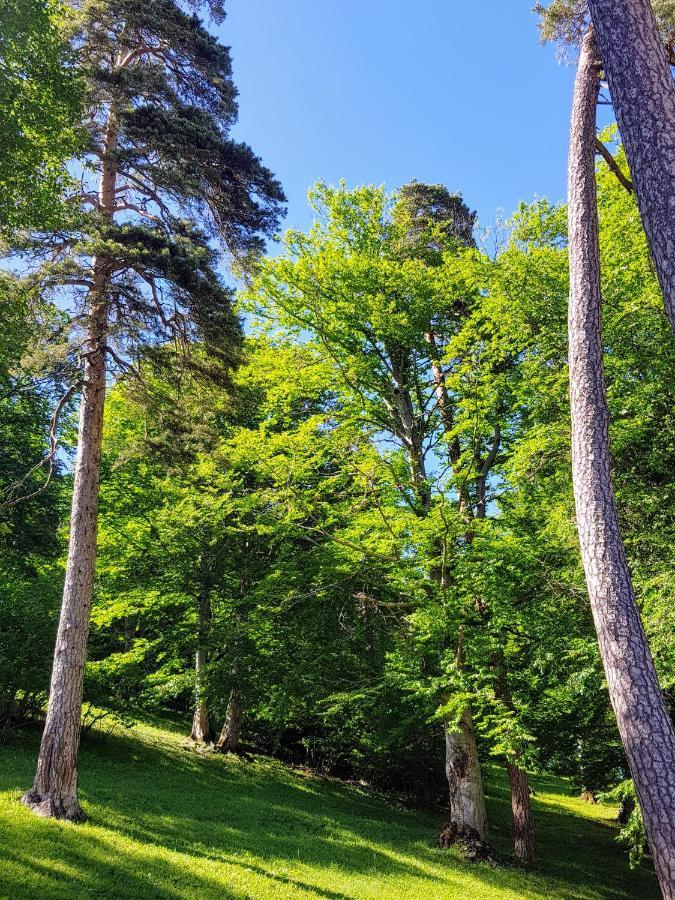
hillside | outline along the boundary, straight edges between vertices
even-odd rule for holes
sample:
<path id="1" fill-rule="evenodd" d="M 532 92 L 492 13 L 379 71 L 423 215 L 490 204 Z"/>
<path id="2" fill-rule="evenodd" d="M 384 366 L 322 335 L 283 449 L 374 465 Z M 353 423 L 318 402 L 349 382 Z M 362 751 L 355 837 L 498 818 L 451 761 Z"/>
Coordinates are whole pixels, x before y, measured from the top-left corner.
<path id="1" fill-rule="evenodd" d="M 17 802 L 32 777 L 38 732 L 15 733 L 0 751 L 0 897 L 23 898 L 31 897 L 236 898 L 510 898 L 642 898 L 659 897 L 656 882 L 648 867 L 630 873 L 625 855 L 614 841 L 613 809 L 602 805 L 590 806 L 570 796 L 565 782 L 551 778 L 533 778 L 540 861 L 537 873 L 528 874 L 509 866 L 471 865 L 432 844 L 442 816 L 402 809 L 355 787 L 301 772 L 261 757 L 250 762 L 187 750 L 183 735 L 165 723 L 153 723 L 110 734 L 92 733 L 84 741 L 81 762 L 81 796 L 91 821 L 82 826 L 36 819 Z M 500 852 L 509 852 L 508 791 L 498 769 L 487 773 L 492 838 Z"/>

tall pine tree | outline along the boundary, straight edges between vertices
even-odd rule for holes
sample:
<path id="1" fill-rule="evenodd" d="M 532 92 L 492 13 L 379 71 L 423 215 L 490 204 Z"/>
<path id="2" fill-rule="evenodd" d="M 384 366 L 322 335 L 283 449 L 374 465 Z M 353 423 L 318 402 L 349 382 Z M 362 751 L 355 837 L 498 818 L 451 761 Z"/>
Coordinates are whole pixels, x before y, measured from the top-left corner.
<path id="1" fill-rule="evenodd" d="M 102 428 L 107 369 L 127 369 L 144 349 L 173 340 L 180 348 L 198 337 L 224 372 L 235 360 L 241 331 L 231 305 L 231 292 L 217 275 L 217 242 L 240 264 L 261 249 L 263 237 L 276 227 L 284 199 L 281 186 L 248 147 L 228 137 L 238 113 L 229 52 L 205 27 L 193 11 L 173 0 L 85 0 L 80 9 L 78 29 L 73 38 L 86 79 L 86 128 L 91 142 L 82 165 L 81 191 L 71 199 L 83 208 L 76 229 L 41 242 L 41 263 L 30 276 L 46 291 L 69 292 L 72 313 L 70 336 L 82 362 L 80 415 L 65 586 L 53 665 L 49 704 L 34 783 L 23 801 L 40 814 L 78 820 L 84 818 L 77 799 L 77 770 L 83 681 L 94 574 Z M 208 10 L 217 22 L 225 16 L 220 0 L 209 0 Z"/>

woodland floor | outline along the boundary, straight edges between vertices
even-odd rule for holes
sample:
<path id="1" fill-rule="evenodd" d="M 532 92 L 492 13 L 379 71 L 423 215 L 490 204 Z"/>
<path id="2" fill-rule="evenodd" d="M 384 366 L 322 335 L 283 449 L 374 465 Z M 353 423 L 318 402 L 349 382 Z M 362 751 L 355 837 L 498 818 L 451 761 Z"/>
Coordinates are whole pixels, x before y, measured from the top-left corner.
<path id="1" fill-rule="evenodd" d="M 631 873 L 625 852 L 616 844 L 612 807 L 586 804 L 571 796 L 566 782 L 552 778 L 533 778 L 540 861 L 536 872 L 526 873 L 509 864 L 509 808 L 506 784 L 498 769 L 487 772 L 492 841 L 503 855 L 504 865 L 470 864 L 433 845 L 443 816 L 407 810 L 352 786 L 308 774 L 259 756 L 250 762 L 187 749 L 184 734 L 168 723 L 146 723 L 110 734 L 92 732 L 84 740 L 81 758 L 81 799 L 90 819 L 84 826 L 38 819 L 19 804 L 19 796 L 31 781 L 39 735 L 37 731 L 14 732 L 0 752 L 0 898 L 64 897 L 175 898 L 388 898 L 500 898 L 518 900 L 525 898 L 657 898 L 659 893 L 649 865 Z"/>

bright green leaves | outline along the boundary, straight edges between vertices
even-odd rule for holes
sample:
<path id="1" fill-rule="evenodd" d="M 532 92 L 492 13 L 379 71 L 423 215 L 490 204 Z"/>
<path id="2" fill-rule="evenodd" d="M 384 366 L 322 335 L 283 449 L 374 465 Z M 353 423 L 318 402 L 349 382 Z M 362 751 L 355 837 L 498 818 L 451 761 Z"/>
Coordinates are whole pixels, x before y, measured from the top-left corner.
<path id="1" fill-rule="evenodd" d="M 46 230 L 63 220 L 62 194 L 68 181 L 65 163 L 82 146 L 76 127 L 79 110 L 80 92 L 71 52 L 65 34 L 66 24 L 73 15 L 60 0 L 6 0 L 0 12 L 0 229 L 31 228 Z"/>

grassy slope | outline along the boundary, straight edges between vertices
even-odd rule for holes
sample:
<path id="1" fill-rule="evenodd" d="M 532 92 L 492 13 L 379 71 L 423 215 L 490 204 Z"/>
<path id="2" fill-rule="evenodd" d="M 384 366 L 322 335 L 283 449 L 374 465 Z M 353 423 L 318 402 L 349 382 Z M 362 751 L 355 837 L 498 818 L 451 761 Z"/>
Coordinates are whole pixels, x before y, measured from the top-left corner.
<path id="1" fill-rule="evenodd" d="M 432 846 L 443 817 L 404 810 L 337 781 L 321 779 L 264 759 L 249 763 L 186 749 L 184 737 L 165 726 L 138 725 L 130 732 L 88 736 L 81 757 L 81 796 L 91 821 L 82 826 L 38 819 L 19 804 L 20 793 L 31 782 L 38 734 L 13 735 L 9 746 L 0 749 L 0 897 L 232 898 L 472 898 L 658 898 L 655 880 L 647 868 L 631 874 L 609 821 L 613 810 L 583 803 L 567 795 L 565 784 L 555 779 L 534 779 L 540 862 L 538 872 L 529 875 L 515 868 L 469 864 Z M 508 853 L 508 796 L 505 784 L 496 769 L 489 778 L 491 837 L 499 849 Z"/>

